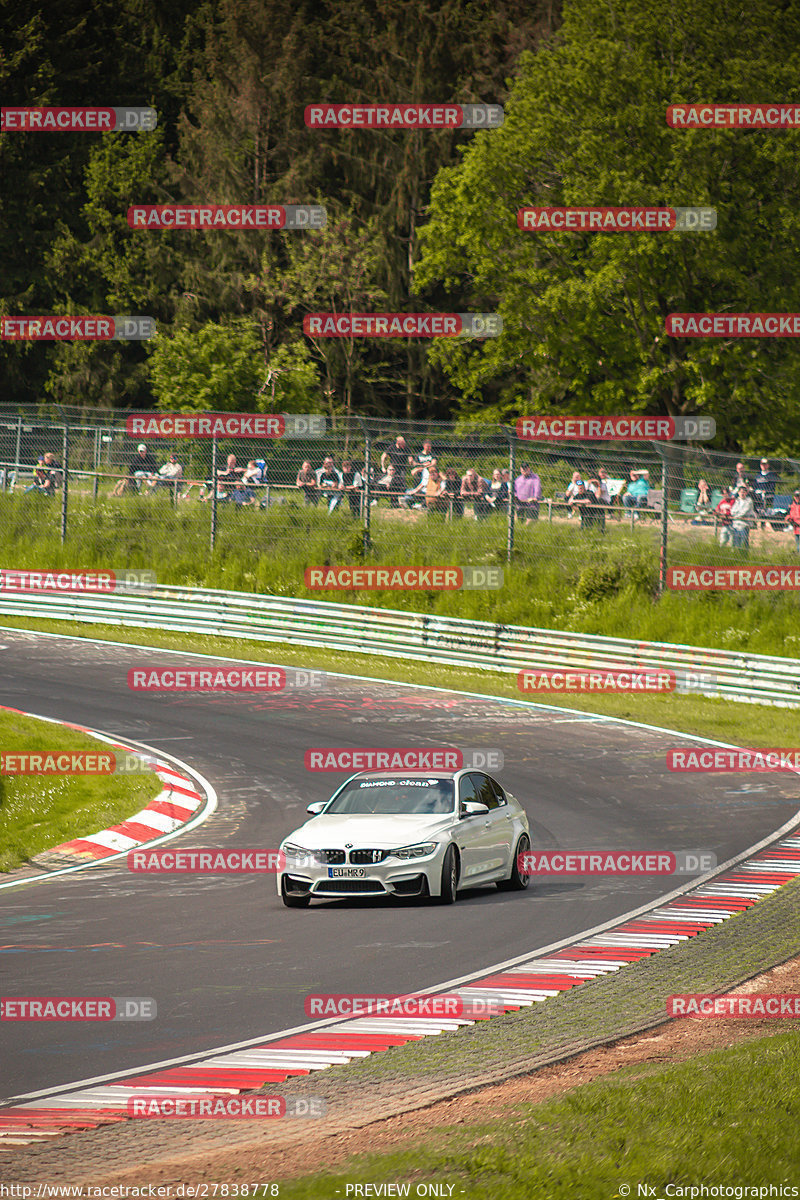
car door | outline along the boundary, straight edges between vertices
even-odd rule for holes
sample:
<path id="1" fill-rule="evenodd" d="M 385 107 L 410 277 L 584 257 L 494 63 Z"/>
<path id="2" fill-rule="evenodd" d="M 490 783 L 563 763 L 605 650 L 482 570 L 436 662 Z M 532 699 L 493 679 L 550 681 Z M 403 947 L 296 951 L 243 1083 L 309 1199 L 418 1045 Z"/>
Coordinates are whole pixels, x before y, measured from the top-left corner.
<path id="1" fill-rule="evenodd" d="M 489 813 L 462 817 L 459 823 L 457 838 L 461 852 L 461 879 L 466 882 L 486 873 L 488 869 L 487 864 L 491 856 L 490 848 L 491 817 Z M 477 793 L 473 775 L 468 774 L 461 777 L 459 784 L 459 804 L 469 801 L 478 801 L 485 803 Z"/>
<path id="2" fill-rule="evenodd" d="M 474 785 L 477 799 L 489 808 L 488 821 L 485 817 L 483 842 L 485 870 L 492 873 L 507 870 L 513 850 L 512 842 L 513 830 L 510 809 L 502 789 L 492 778 L 481 772 L 471 772 L 470 777 Z"/>

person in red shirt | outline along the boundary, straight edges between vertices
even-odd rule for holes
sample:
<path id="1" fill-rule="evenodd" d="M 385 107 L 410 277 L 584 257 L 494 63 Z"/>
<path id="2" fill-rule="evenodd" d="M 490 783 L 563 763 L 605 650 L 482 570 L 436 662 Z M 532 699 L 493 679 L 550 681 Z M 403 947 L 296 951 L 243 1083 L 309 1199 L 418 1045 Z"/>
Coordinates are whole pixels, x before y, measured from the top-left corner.
<path id="1" fill-rule="evenodd" d="M 788 512 L 788 519 L 789 527 L 794 533 L 796 551 L 800 552 L 800 488 L 794 491 L 793 500 Z"/>
<path id="2" fill-rule="evenodd" d="M 725 487 L 723 490 L 722 498 L 714 510 L 718 518 L 719 526 L 719 539 L 720 545 L 731 545 L 732 537 L 731 511 L 734 503 L 734 499 L 731 493 L 731 489 Z"/>

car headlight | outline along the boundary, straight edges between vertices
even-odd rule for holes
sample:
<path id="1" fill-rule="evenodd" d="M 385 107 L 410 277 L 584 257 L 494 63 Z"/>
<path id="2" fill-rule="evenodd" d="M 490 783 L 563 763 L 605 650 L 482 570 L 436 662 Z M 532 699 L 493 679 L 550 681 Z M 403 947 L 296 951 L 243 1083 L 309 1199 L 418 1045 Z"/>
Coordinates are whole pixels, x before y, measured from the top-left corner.
<path id="1" fill-rule="evenodd" d="M 393 849 L 388 852 L 390 856 L 406 860 L 426 857 L 434 853 L 439 843 L 433 842 L 427 842 L 399 848 Z"/>
<path id="2" fill-rule="evenodd" d="M 306 866 L 317 865 L 321 865 L 321 860 L 314 851 L 290 842 L 284 842 L 281 848 L 287 858 L 291 858 L 295 860 L 295 865 Z"/>

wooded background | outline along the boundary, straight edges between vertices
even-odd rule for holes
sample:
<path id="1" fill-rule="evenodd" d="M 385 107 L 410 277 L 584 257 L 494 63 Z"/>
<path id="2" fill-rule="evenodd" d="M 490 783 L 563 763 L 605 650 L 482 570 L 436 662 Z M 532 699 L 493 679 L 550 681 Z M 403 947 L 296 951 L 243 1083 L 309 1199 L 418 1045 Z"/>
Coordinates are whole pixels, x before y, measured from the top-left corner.
<path id="1" fill-rule="evenodd" d="M 683 0 L 572 0 L 562 6 L 545 0 L 370 0 L 214 0 L 198 5 L 188 0 L 61 0 L 56 4 L 0 0 L 0 93 L 5 104 L 153 106 L 160 118 L 151 133 L 4 133 L 0 139 L 0 314 L 127 313 L 155 316 L 160 334 L 150 343 L 3 343 L 0 347 L 0 398 L 6 402 L 188 410 L 320 411 L 412 419 L 509 421 L 528 412 L 708 413 L 718 421 L 717 449 L 793 454 L 800 452 L 798 346 L 792 339 L 667 339 L 662 329 L 669 311 L 795 311 L 798 293 L 800 131 L 670 130 L 664 116 L 670 102 L 792 101 L 800 73 L 800 6 L 766 0 L 701 10 Z M 460 344 L 407 340 L 310 340 L 301 331 L 305 312 L 328 311 L 498 311 L 504 320 L 501 338 Z M 702 234 L 530 234 L 517 230 L 516 209 L 535 204 L 713 205 L 719 214 L 716 232 Z M 302 116 L 307 103 L 321 102 L 489 102 L 506 106 L 504 127 L 487 133 L 307 129 Z M 125 220 L 129 204 L 172 203 L 324 203 L 329 223 L 322 232 L 133 232 Z"/>

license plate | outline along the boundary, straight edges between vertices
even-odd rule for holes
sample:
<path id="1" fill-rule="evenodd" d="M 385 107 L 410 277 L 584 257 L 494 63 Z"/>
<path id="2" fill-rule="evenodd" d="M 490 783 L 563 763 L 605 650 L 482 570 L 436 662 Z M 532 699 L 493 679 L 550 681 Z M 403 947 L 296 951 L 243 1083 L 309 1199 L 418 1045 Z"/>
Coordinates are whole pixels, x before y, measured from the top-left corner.
<path id="1" fill-rule="evenodd" d="M 355 867 L 328 867 L 328 878 L 364 878 L 366 874 L 365 868 Z"/>

